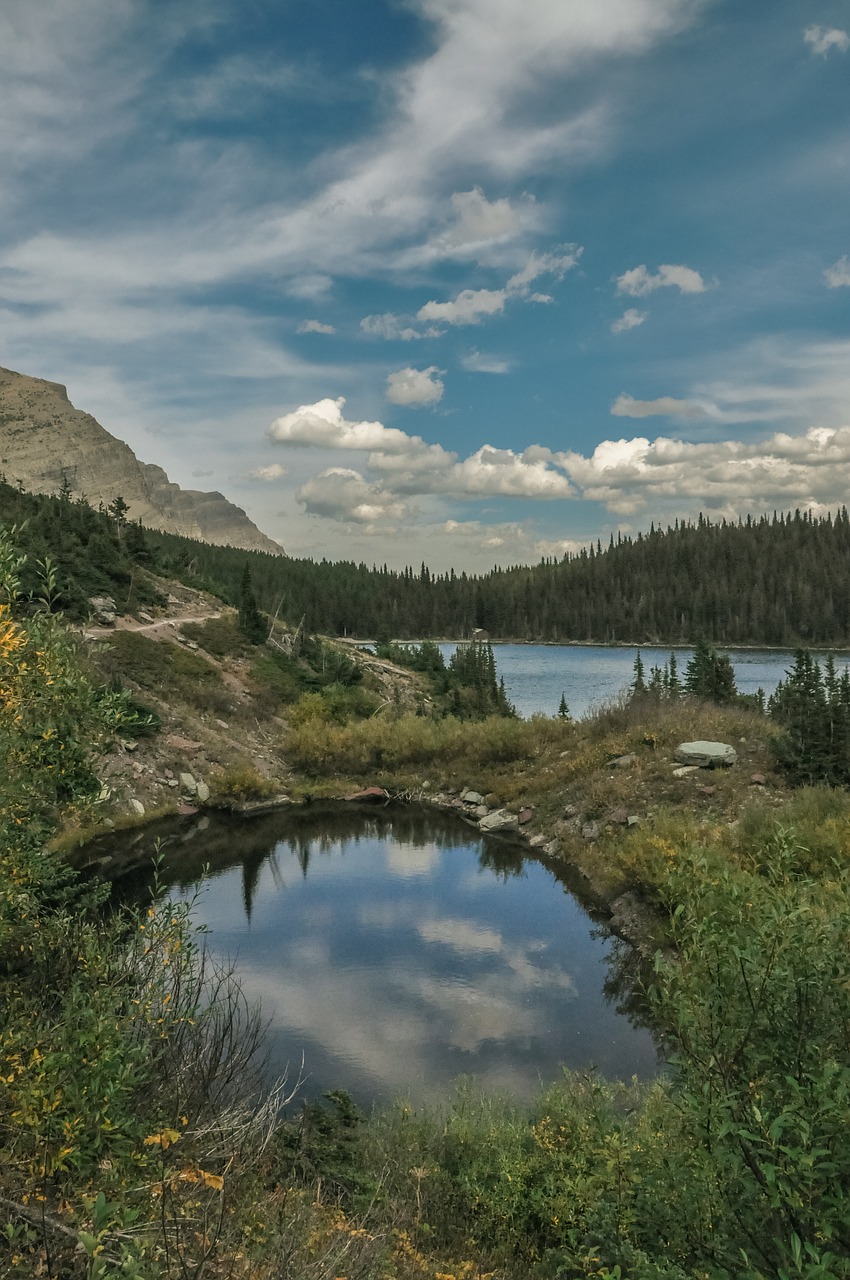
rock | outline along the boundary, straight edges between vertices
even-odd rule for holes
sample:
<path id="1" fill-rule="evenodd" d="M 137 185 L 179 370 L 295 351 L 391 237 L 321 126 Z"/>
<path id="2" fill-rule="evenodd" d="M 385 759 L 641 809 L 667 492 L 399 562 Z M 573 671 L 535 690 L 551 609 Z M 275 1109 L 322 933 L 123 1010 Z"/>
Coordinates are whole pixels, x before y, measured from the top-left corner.
<path id="1" fill-rule="evenodd" d="M 210 789 L 208 785 L 205 781 L 201 780 L 197 782 L 196 793 L 196 797 L 200 803 L 206 803 L 210 798 Z"/>
<path id="2" fill-rule="evenodd" d="M 595 841 L 598 837 L 600 833 L 600 824 L 596 821 L 589 821 L 584 824 L 581 829 L 582 838 L 587 841 Z"/>
<path id="3" fill-rule="evenodd" d="M 110 626 L 115 624 L 117 613 L 115 602 L 110 596 L 94 596 L 88 600 L 93 619 L 98 625 Z"/>
<path id="4" fill-rule="evenodd" d="M 640 824 L 640 819 L 638 815 L 629 815 L 626 826 L 633 827 Z"/>
<path id="5" fill-rule="evenodd" d="M 713 785 L 702 785 L 697 787 L 697 791 L 702 795 L 709 796 L 716 794 L 717 790 L 717 787 Z"/>
<path id="6" fill-rule="evenodd" d="M 681 778 L 698 771 L 701 766 L 695 765 L 690 765 L 688 766 L 681 766 L 674 768 L 672 772 L 674 777 Z"/>
<path id="7" fill-rule="evenodd" d="M 484 803 L 484 797 L 476 791 L 465 789 L 461 793 L 461 798 L 465 803 L 476 806 Z"/>
<path id="8" fill-rule="evenodd" d="M 751 774 L 750 781 L 752 785 L 764 787 L 766 784 L 767 780 L 764 774 L 756 772 L 756 773 Z"/>
<path id="9" fill-rule="evenodd" d="M 541 833 L 537 833 L 529 838 L 529 845 L 533 848 L 543 848 L 547 843 L 547 837 Z"/>
<path id="10" fill-rule="evenodd" d="M 131 798 L 129 802 L 130 808 L 132 812 L 140 816 L 144 815 L 146 811 L 143 803 L 139 800 L 135 798 Z"/>
<path id="11" fill-rule="evenodd" d="M 528 824 L 533 819 L 534 813 L 533 809 L 529 807 L 524 807 L 519 812 L 517 816 L 519 825 L 522 826 Z"/>
<path id="12" fill-rule="evenodd" d="M 191 650 L 198 650 L 199 646 L 196 641 L 188 640 L 184 640 L 185 645 Z"/>
<path id="13" fill-rule="evenodd" d="M 483 803 L 487 804 L 489 808 L 494 808 L 498 807 L 499 801 L 498 796 L 494 793 L 486 793 L 483 798 Z"/>
<path id="14" fill-rule="evenodd" d="M 560 850 L 560 843 L 556 840 L 552 840 L 543 846 L 543 852 L 548 856 L 555 856 L 559 854 Z"/>
<path id="15" fill-rule="evenodd" d="M 201 745 L 199 742 L 191 740 L 177 734 L 166 734 L 164 738 L 165 743 L 173 749 L 191 752 L 199 749 Z"/>
<path id="16" fill-rule="evenodd" d="M 682 764 L 703 767 L 730 767 L 737 763 L 737 753 L 731 745 L 720 742 L 704 741 L 695 741 L 680 744 L 675 751 L 675 758 Z"/>
<path id="17" fill-rule="evenodd" d="M 344 797 L 348 801 L 357 801 L 371 803 L 379 803 L 389 801 L 390 797 L 388 792 L 384 789 L 377 786 L 371 786 Z"/>
<path id="18" fill-rule="evenodd" d="M 625 755 L 620 756 L 609 761 L 609 767 L 620 768 L 631 768 L 636 762 L 636 754 L 630 753 Z"/>
<path id="19" fill-rule="evenodd" d="M 180 803 L 177 807 L 177 813 L 181 816 L 190 816 L 198 813 L 197 807 L 187 803 Z"/>
<path id="20" fill-rule="evenodd" d="M 193 775 L 182 771 L 179 775 L 179 784 L 183 791 L 191 794 L 195 794 L 197 789 L 197 782 Z"/>
<path id="21" fill-rule="evenodd" d="M 489 812 L 488 806 L 487 806 L 482 803 L 474 806 L 473 811 L 474 816 L 479 819 L 485 817 Z"/>
<path id="22" fill-rule="evenodd" d="M 167 786 L 171 788 L 177 788 L 178 784 L 177 780 L 173 778 L 167 779 Z"/>
<path id="23" fill-rule="evenodd" d="M 214 722 L 216 726 L 224 730 L 229 729 L 229 724 L 220 719 L 215 719 Z"/>
<path id="24" fill-rule="evenodd" d="M 570 819 L 576 817 L 578 814 L 578 810 L 576 806 L 572 804 L 565 805 L 563 812 L 563 818 Z"/>
<path id="25" fill-rule="evenodd" d="M 629 821 L 628 811 L 621 806 L 614 809 L 608 816 L 608 822 L 618 825 L 627 825 Z"/>
<path id="26" fill-rule="evenodd" d="M 172 770 L 166 768 L 163 771 L 164 777 L 167 779 L 174 779 L 174 774 Z"/>
<path id="27" fill-rule="evenodd" d="M 498 809 L 481 818 L 478 824 L 479 828 L 482 832 L 489 833 L 516 830 L 518 826 L 517 816 L 504 809 Z"/>
<path id="28" fill-rule="evenodd" d="M 139 620 L 145 623 L 153 623 L 154 621 L 153 617 L 148 612 L 144 611 L 140 611 L 138 615 Z"/>

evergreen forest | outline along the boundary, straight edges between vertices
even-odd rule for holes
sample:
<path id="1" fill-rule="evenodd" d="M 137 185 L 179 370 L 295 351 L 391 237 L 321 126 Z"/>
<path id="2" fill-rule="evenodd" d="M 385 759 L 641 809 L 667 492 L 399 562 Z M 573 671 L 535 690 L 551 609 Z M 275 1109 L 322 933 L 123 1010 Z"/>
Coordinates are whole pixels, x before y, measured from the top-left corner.
<path id="1" fill-rule="evenodd" d="M 117 502 L 99 512 L 66 496 L 37 497 L 0 483 L 0 523 L 23 528 L 17 536 L 29 559 L 27 588 L 36 592 L 38 564 L 53 564 L 55 602 L 72 616 L 84 614 L 87 595 L 107 591 L 121 608 L 131 608 L 147 600 L 144 568 L 171 575 L 238 605 L 247 564 L 258 608 L 311 632 L 376 639 L 466 638 L 481 628 L 494 639 L 604 643 L 685 643 L 703 639 L 715 645 L 838 646 L 850 644 L 850 520 L 846 508 L 821 518 L 802 511 L 714 524 L 705 519 L 617 539 L 528 567 L 495 568 L 486 574 L 432 573 L 424 563 L 418 570 L 293 558 L 206 544 L 128 524 Z"/>

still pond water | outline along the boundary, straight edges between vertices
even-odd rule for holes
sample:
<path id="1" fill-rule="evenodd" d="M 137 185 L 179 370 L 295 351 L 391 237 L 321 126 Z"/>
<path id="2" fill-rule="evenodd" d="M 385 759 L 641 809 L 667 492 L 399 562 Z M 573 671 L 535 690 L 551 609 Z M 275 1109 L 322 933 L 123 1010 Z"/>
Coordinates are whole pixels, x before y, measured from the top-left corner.
<path id="1" fill-rule="evenodd" d="M 558 1076 L 561 1066 L 598 1069 L 610 1077 L 649 1076 L 659 1069 L 656 1047 L 630 991 L 634 955 L 600 929 L 553 871 L 505 843 L 483 839 L 463 822 L 404 808 L 373 810 L 312 806 L 240 822 L 215 815 L 147 829 L 123 852 L 136 861 L 163 836 L 164 876 L 174 895 L 197 896 L 194 919 L 209 928 L 208 946 L 216 958 L 232 960 L 247 996 L 260 1000 L 269 1025 L 270 1073 L 297 1076 L 303 1059 L 307 1082 L 300 1096 L 316 1096 L 331 1088 L 347 1088 L 362 1105 L 406 1095 L 416 1102 L 445 1096 L 455 1076 L 472 1073 L 481 1084 L 522 1097 Z"/>
<path id="2" fill-rule="evenodd" d="M 508 696 L 521 716 L 527 717 L 537 712 L 556 715 L 563 692 L 572 717 L 578 719 L 595 708 L 616 698 L 628 688 L 632 680 L 637 648 L 570 645 L 519 645 L 495 643 L 493 647 L 498 676 L 504 679 Z M 793 663 L 793 652 L 777 650 L 731 650 L 726 649 L 734 668 L 739 693 L 755 693 L 761 687 L 768 697 Z M 661 667 L 670 659 L 670 648 L 641 647 L 641 652 L 647 675 L 654 664 Z M 680 675 L 684 672 L 693 650 L 677 647 L 676 654 Z M 839 672 L 848 664 L 850 653 L 834 653 Z M 456 650 L 456 644 L 442 644 L 440 648 L 447 659 Z"/>

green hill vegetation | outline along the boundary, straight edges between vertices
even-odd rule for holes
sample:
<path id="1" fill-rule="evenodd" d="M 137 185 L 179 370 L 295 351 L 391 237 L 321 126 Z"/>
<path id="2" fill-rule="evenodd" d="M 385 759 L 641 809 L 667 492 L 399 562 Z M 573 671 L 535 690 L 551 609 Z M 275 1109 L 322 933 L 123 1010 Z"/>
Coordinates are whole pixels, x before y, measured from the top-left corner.
<path id="1" fill-rule="evenodd" d="M 134 635 L 109 641 L 115 669 L 99 677 L 54 609 L 61 592 L 85 591 L 86 541 L 58 569 L 58 547 L 44 532 L 57 512 L 121 551 L 131 587 L 142 575 L 118 517 L 44 499 L 40 515 L 17 496 L 31 557 L 0 535 L 0 1270 L 10 1280 L 159 1280 L 222 1275 L 241 1280 L 546 1280 L 569 1277 L 645 1280 L 819 1280 L 850 1276 L 850 799 L 841 785 L 789 788 L 795 781 L 845 781 L 848 685 L 802 652 L 775 699 L 775 720 L 737 698 L 712 644 L 703 643 L 687 669 L 636 670 L 632 699 L 589 720 L 514 718 L 501 703 L 486 644 L 459 663 L 461 720 L 447 670 L 425 645 L 404 659 L 432 674 L 448 704 L 421 715 L 389 704 L 378 716 L 333 701 L 360 695 L 340 648 L 307 636 L 305 654 L 291 659 L 246 635 L 253 611 L 196 624 L 196 651 Z M 142 908 L 107 907 L 107 888 L 44 853 L 54 833 L 99 811 L 102 755 L 114 738 L 157 729 L 121 684 L 132 669 L 135 688 L 206 701 L 212 714 L 228 688 L 209 661 L 217 652 L 246 664 L 269 663 L 286 690 L 281 756 L 304 771 L 304 790 L 336 789 L 365 778 L 414 794 L 468 777 L 502 804 L 533 803 L 536 820 L 609 899 L 628 891 L 648 913 L 652 961 L 639 981 L 669 1048 L 670 1072 L 646 1087 L 566 1074 L 523 1107 L 465 1084 L 437 1110 L 398 1106 L 363 1118 L 342 1092 L 304 1109 L 261 1087 L 262 1016 L 246 1008 L 233 976 L 208 964 L 188 907 L 157 894 Z M 668 758 L 683 735 L 736 742 L 743 764 L 698 786 L 671 776 Z M 251 593 L 269 613 L 259 559 L 249 557 Z M 633 828 L 607 818 L 615 806 L 643 815 Z M 232 587 L 234 604 L 245 603 L 244 552 Z M 597 824 L 597 840 L 583 840 L 572 811 Z M 208 571 L 199 562 L 182 568 L 195 581 Z M 115 560 L 104 581 L 120 584 Z M 610 767 L 627 753 L 631 768 Z"/>
<path id="2" fill-rule="evenodd" d="M 494 570 L 485 575 L 432 574 L 427 567 L 397 571 L 350 562 L 320 562 L 212 546 L 126 524 L 120 511 L 94 512 L 83 503 L 22 493 L 0 482 L 0 524 L 23 526 L 19 540 L 29 556 L 25 589 L 37 590 L 39 566 L 49 557 L 55 568 L 55 600 L 73 616 L 83 616 L 86 596 L 107 592 L 122 609 L 134 609 L 152 597 L 145 571 L 150 569 L 212 592 L 238 608 L 247 565 L 257 607 L 314 633 L 387 639 L 464 638 L 480 627 L 494 638 L 676 644 L 704 639 L 716 645 L 850 646 L 850 518 L 845 508 L 821 519 L 800 511 L 736 523 L 699 521 L 618 540 L 530 567 Z"/>

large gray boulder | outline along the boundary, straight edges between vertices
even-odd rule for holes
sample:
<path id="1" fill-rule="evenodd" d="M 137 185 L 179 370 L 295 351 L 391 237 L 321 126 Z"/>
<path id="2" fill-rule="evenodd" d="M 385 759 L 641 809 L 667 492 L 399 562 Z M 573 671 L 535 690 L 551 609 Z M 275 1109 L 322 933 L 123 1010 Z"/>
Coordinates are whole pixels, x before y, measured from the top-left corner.
<path id="1" fill-rule="evenodd" d="M 517 815 L 503 809 L 493 811 L 481 819 L 478 825 L 481 831 L 490 833 L 516 830 L 519 826 Z"/>
<path id="2" fill-rule="evenodd" d="M 731 745 L 720 742 L 704 741 L 695 741 L 680 744 L 675 750 L 675 759 L 685 765 L 705 768 L 714 767 L 730 767 L 737 763 L 737 753 Z"/>

